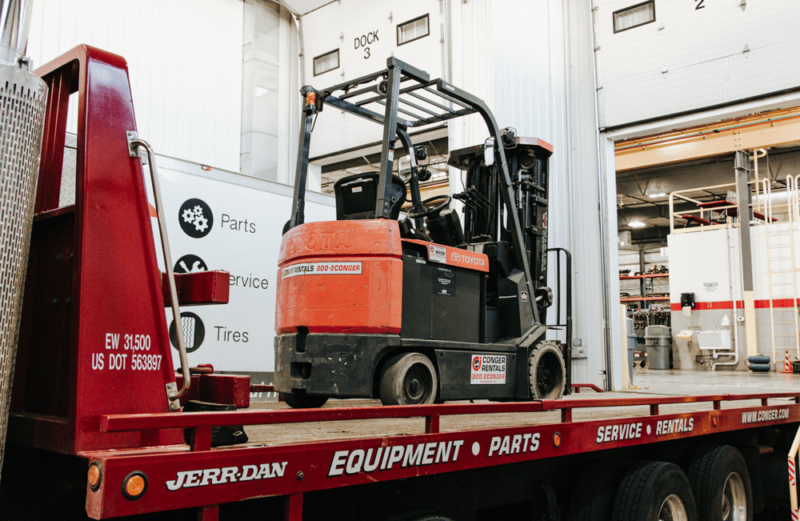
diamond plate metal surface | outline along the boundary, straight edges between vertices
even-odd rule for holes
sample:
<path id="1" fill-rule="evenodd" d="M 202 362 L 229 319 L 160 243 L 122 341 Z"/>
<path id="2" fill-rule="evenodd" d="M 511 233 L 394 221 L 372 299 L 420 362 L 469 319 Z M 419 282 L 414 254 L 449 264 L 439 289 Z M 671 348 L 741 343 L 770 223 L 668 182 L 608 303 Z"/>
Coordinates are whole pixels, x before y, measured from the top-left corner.
<path id="1" fill-rule="evenodd" d="M 47 95 L 46 83 L 34 75 L 15 67 L 0 64 L 0 469 L 2 467 L 21 310 L 22 304 L 38 172 L 40 159 L 43 125 Z"/>
<path id="2" fill-rule="evenodd" d="M 69 206 L 75 204 L 76 182 L 77 150 L 77 136 L 73 134 L 66 134 L 60 191 L 59 203 L 59 207 Z"/>

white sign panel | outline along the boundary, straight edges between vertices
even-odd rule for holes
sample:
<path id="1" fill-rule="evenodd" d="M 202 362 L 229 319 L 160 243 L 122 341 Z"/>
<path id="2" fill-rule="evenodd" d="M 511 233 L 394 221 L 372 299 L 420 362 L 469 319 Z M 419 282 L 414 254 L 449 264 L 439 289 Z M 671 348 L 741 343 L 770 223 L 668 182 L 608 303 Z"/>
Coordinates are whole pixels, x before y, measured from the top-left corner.
<path id="1" fill-rule="evenodd" d="M 229 304 L 183 307 L 181 321 L 191 365 L 211 363 L 217 371 L 244 372 L 274 372 L 274 328 L 279 249 L 284 225 L 290 217 L 292 202 L 291 197 L 257 189 L 245 187 L 172 170 L 159 165 L 172 258 L 176 274 L 210 270 L 225 270 L 231 273 Z M 335 219 L 335 207 L 306 201 L 306 222 Z M 174 348 L 174 327 L 171 310 L 167 308 L 166 313 Z M 175 368 L 180 364 L 175 351 L 173 357 Z M 160 239 L 156 237 L 157 250 L 160 250 Z M 154 231 L 158 227 L 154 218 Z"/>
<path id="2" fill-rule="evenodd" d="M 502 355 L 472 355 L 470 382 L 472 384 L 506 384 L 506 356 Z"/>

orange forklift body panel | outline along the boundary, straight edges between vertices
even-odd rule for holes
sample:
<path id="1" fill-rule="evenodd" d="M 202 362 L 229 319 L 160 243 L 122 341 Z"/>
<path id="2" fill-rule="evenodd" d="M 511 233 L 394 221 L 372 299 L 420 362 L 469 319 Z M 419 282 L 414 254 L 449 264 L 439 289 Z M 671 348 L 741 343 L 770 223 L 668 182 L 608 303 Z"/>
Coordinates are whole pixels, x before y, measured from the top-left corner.
<path id="1" fill-rule="evenodd" d="M 280 334 L 296 332 L 298 327 L 306 327 L 310 333 L 380 333 L 399 334 L 401 328 L 403 268 L 401 238 L 397 221 L 380 219 L 305 223 L 290 230 L 282 237 L 277 280 L 276 331 Z"/>

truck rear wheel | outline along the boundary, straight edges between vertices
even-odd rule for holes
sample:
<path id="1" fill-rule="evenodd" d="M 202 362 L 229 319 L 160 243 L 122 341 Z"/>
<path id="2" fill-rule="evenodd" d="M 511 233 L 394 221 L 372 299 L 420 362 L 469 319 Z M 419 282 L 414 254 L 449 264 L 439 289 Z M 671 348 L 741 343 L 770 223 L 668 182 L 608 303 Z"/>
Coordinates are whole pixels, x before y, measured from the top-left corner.
<path id="1" fill-rule="evenodd" d="M 612 519 L 616 521 L 698 521 L 696 506 L 689 482 L 683 471 L 675 464 L 663 462 L 642 462 L 633 467 L 623 480 L 616 496 Z"/>
<path id="2" fill-rule="evenodd" d="M 745 460 L 740 452 L 732 446 L 723 445 L 701 447 L 689 468 L 689 478 L 695 497 L 698 511 L 701 521 L 745 521 L 753 518 L 753 506 L 751 485 Z"/>
<path id="3" fill-rule="evenodd" d="M 531 352 L 529 356 L 529 380 L 533 399 L 551 399 L 556 400 L 561 398 L 565 392 L 566 378 L 566 367 L 560 346 L 556 341 L 546 340 L 539 343 Z"/>
<path id="4" fill-rule="evenodd" d="M 325 396 L 303 395 L 297 395 L 289 393 L 281 393 L 283 400 L 292 408 L 304 409 L 307 408 L 318 408 L 323 406 L 329 398 Z"/>
<path id="5" fill-rule="evenodd" d="M 409 405 L 434 404 L 437 395 L 438 381 L 435 368 L 429 358 L 419 353 L 405 353 L 396 356 L 387 361 L 381 373 L 379 388 L 380 399 L 383 405 Z"/>

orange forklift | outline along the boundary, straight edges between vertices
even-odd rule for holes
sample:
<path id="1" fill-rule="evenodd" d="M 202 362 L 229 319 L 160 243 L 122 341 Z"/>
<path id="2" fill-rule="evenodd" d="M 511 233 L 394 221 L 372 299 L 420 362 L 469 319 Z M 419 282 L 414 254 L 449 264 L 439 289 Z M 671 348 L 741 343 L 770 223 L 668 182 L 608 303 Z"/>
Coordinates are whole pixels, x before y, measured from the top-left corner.
<path id="1" fill-rule="evenodd" d="M 286 224 L 280 250 L 276 308 L 275 389 L 292 408 L 320 407 L 330 398 L 380 398 L 384 405 L 432 404 L 453 400 L 517 401 L 560 398 L 570 390 L 571 284 L 570 252 L 548 250 L 548 161 L 553 148 L 542 140 L 517 137 L 513 129 L 500 129 L 487 105 L 479 98 L 392 57 L 384 70 L 319 91 L 307 85 L 300 91 L 305 100 L 291 218 Z M 310 139 L 316 118 L 327 105 L 383 125 L 380 171 L 346 176 L 334 182 L 337 221 L 304 223 L 304 208 Z M 441 195 L 421 200 L 420 183 L 431 176 L 418 162 L 426 158 L 425 148 L 414 148 L 408 130 L 477 113 L 481 115 L 490 133 L 483 145 L 451 151 L 448 164 L 465 172 L 464 192 L 451 196 Z M 548 256 L 554 253 L 558 263 L 556 288 L 563 294 L 552 311 L 558 324 L 545 325 L 548 311 L 555 294 L 548 284 Z M 404 151 L 410 159 L 410 174 L 406 180 L 395 173 L 394 163 Z M 548 339 L 548 329 L 565 328 L 566 342 Z M 452 198 L 462 201 L 464 222 L 450 205 Z M 562 270 L 566 283 L 561 291 Z"/>

